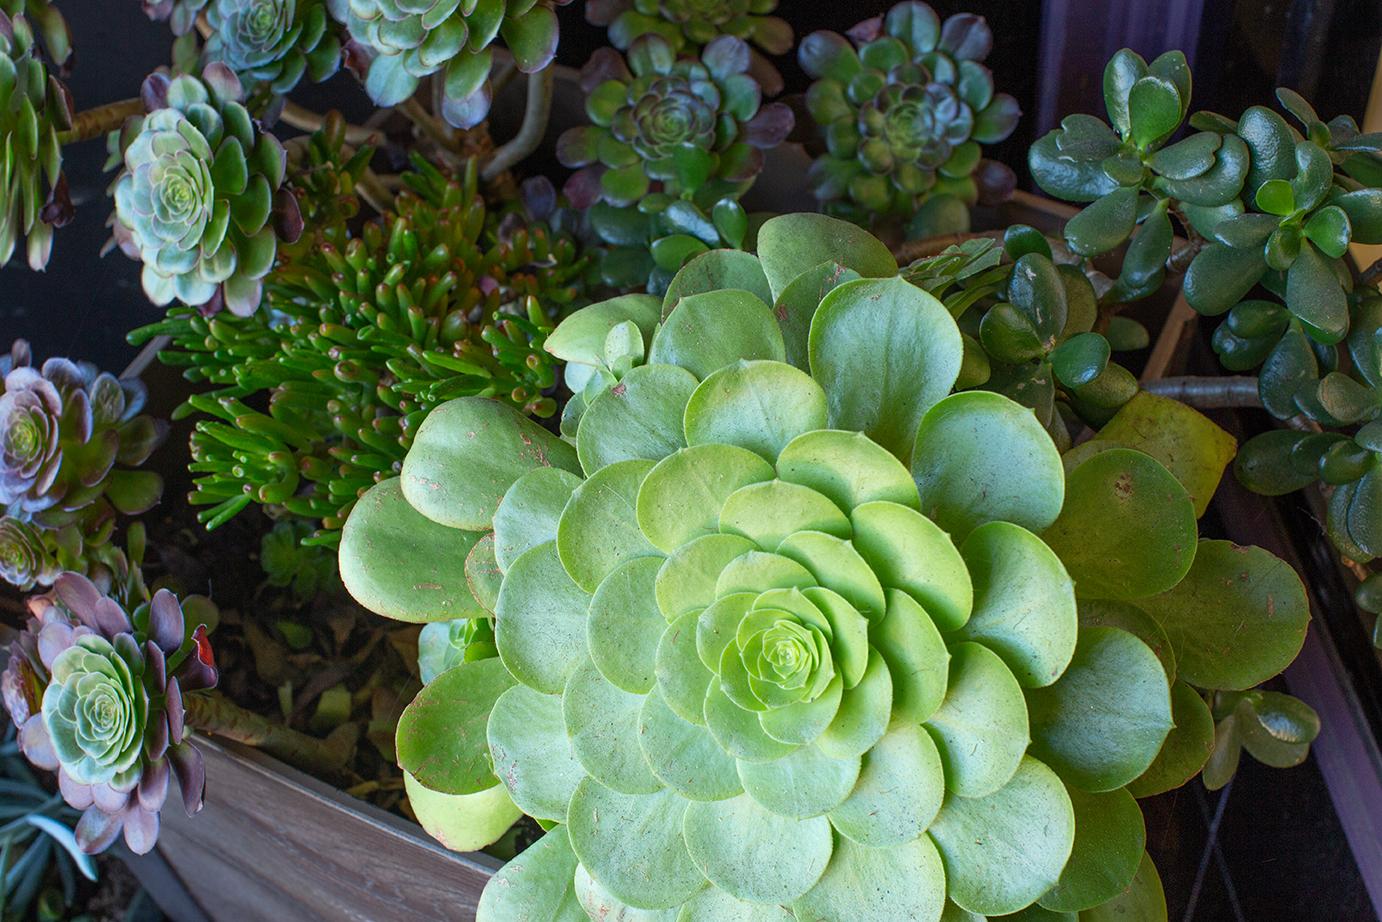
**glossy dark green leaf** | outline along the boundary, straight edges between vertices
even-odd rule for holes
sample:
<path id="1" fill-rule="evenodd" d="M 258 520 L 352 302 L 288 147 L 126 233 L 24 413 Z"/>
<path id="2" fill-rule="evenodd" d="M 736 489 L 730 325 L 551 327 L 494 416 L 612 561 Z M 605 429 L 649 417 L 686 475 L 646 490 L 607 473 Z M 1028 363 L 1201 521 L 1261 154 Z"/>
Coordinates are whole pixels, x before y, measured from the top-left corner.
<path id="1" fill-rule="evenodd" d="M 1309 434 L 1288 430 L 1271 430 L 1252 437 L 1241 446 L 1235 464 L 1235 472 L 1241 482 L 1256 493 L 1270 496 L 1283 495 L 1303 488 L 1316 480 L 1315 470 L 1308 467 L 1303 470 L 1292 465 L 1291 454 Z"/>
<path id="2" fill-rule="evenodd" d="M 1268 269 L 1260 248 L 1239 249 L 1214 242 L 1206 246 L 1195 256 L 1184 278 L 1183 291 L 1190 305 L 1199 313 L 1212 316 L 1222 314 L 1242 300 Z"/>
<path id="3" fill-rule="evenodd" d="M 1304 242 L 1287 275 L 1286 305 L 1301 322 L 1310 336 L 1320 342 L 1328 344 L 1336 343 L 1346 335 L 1349 321 L 1347 297 L 1331 264 L 1310 242 Z"/>
<path id="4" fill-rule="evenodd" d="M 1140 148 L 1145 149 L 1167 137 L 1176 129 L 1182 118 L 1184 104 L 1179 91 L 1174 83 L 1162 77 L 1149 75 L 1136 80 L 1129 92 L 1128 104 L 1130 128 L 1130 139 Z"/>
<path id="5" fill-rule="evenodd" d="M 1065 228 L 1066 239 L 1072 249 L 1083 256 L 1094 256 L 1111 250 L 1127 239 L 1135 226 L 1138 192 L 1137 188 L 1119 187 L 1091 204 L 1069 220 Z"/>
<path id="6" fill-rule="evenodd" d="M 1244 112 L 1238 123 L 1237 134 L 1249 148 L 1251 155 L 1251 164 L 1245 183 L 1245 191 L 1251 198 L 1263 183 L 1273 179 L 1286 180 L 1295 175 L 1295 136 L 1283 117 L 1273 110 L 1263 106 L 1253 106 Z"/>
<path id="7" fill-rule="evenodd" d="M 1304 235 L 1326 255 L 1332 258 L 1340 258 L 1347 252 L 1351 237 L 1351 226 L 1348 214 L 1343 208 L 1336 206 L 1327 206 L 1317 210 L 1306 223 L 1303 230 Z"/>
<path id="8" fill-rule="evenodd" d="M 1145 60 L 1135 52 L 1125 48 L 1115 53 L 1110 59 L 1104 70 L 1102 83 L 1105 106 L 1112 124 L 1123 136 L 1130 135 L 1129 96 L 1133 85 L 1148 72 Z"/>
<path id="9" fill-rule="evenodd" d="M 1106 368 L 1110 355 L 1110 345 L 1103 336 L 1096 333 L 1082 333 L 1069 339 L 1053 350 L 1050 356 L 1053 370 L 1058 380 L 1067 387 L 1076 387 L 1093 381 Z"/>
<path id="10" fill-rule="evenodd" d="M 1298 322 L 1293 320 L 1263 365 L 1259 379 L 1259 392 L 1265 408 L 1278 419 L 1288 419 L 1297 414 L 1296 394 L 1304 387 L 1319 379 L 1318 361 L 1309 340 Z"/>
<path id="11" fill-rule="evenodd" d="M 1102 157 L 1077 159 L 1061 154 L 1057 141 L 1060 131 L 1053 131 L 1044 136 L 1029 148 L 1028 165 L 1038 186 L 1048 194 L 1067 201 L 1086 202 L 1095 200 L 1118 188 L 1118 184 L 1105 173 L 1101 165 Z"/>

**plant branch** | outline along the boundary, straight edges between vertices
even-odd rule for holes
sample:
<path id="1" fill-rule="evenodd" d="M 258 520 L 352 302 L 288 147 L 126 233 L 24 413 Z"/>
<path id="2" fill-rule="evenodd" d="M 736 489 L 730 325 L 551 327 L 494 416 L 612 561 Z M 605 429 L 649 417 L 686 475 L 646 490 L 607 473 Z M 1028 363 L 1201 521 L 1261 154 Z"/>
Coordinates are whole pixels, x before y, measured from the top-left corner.
<path id="1" fill-rule="evenodd" d="M 554 81 L 554 70 L 550 66 L 528 77 L 528 92 L 523 121 L 518 133 L 510 140 L 495 150 L 492 157 L 481 170 L 481 177 L 485 180 L 492 180 L 521 161 L 537 149 L 546 133 L 552 104 Z"/>
<path id="2" fill-rule="evenodd" d="M 1371 285 L 1382 279 L 1382 258 L 1371 264 L 1368 268 L 1361 272 L 1360 280 L 1363 285 Z"/>
<path id="3" fill-rule="evenodd" d="M 280 117 L 285 124 L 305 132 L 315 132 L 322 128 L 327 117 L 287 100 Z M 347 143 L 357 148 L 364 145 L 377 145 L 382 138 L 379 132 L 346 122 L 344 138 Z"/>
<path id="4" fill-rule="evenodd" d="M 142 100 L 137 97 L 110 103 L 76 113 L 73 117 L 70 129 L 59 134 L 59 141 L 64 144 L 88 140 L 103 136 L 120 128 L 129 117 L 144 114 L 145 110 Z"/>
<path id="5" fill-rule="evenodd" d="M 1144 382 L 1143 387 L 1149 393 L 1174 399 L 1200 409 L 1261 408 L 1262 403 L 1258 390 L 1258 378 L 1251 376 L 1182 376 L 1165 378 Z"/>
<path id="6" fill-rule="evenodd" d="M 255 747 L 300 769 L 315 774 L 334 774 L 343 770 L 354 749 L 358 729 L 352 724 L 345 724 L 326 739 L 311 737 L 240 707 L 218 692 L 188 695 L 185 700 L 187 725 L 197 730 Z"/>
<path id="7" fill-rule="evenodd" d="M 378 175 L 374 171 L 366 168 L 360 177 L 356 185 L 356 190 L 360 197 L 378 213 L 382 215 L 392 211 L 395 204 L 395 199 L 393 194 Z"/>
<path id="8" fill-rule="evenodd" d="M 430 112 L 414 97 L 410 97 L 395 108 L 410 120 L 427 136 L 447 151 L 455 151 L 457 146 L 456 141 L 450 128 Z"/>

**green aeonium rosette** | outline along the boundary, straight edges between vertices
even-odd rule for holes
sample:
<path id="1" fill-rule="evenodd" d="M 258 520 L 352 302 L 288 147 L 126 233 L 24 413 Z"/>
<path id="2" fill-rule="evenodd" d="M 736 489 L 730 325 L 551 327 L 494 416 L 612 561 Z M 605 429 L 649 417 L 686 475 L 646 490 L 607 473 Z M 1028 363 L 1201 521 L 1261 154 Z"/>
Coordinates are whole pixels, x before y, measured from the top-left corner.
<path id="1" fill-rule="evenodd" d="M 439 73 L 442 84 L 441 116 L 459 128 L 472 128 L 487 117 L 492 97 L 489 76 L 493 58 L 492 43 L 502 36 L 518 70 L 533 74 L 549 65 L 556 53 L 560 25 L 553 7 L 571 0 L 517 0 L 513 2 L 438 0 L 326 0 L 333 16 L 347 28 L 352 40 L 346 48 L 351 57 L 362 61 L 366 91 L 377 106 L 396 106 L 412 96 L 422 78 Z"/>
<path id="2" fill-rule="evenodd" d="M 341 45 L 327 12 L 324 0 L 217 0 L 207 10 L 207 20 L 211 30 L 204 52 L 204 61 L 220 61 L 234 71 L 252 92 L 261 86 L 278 95 L 290 92 L 306 73 L 314 82 L 321 82 L 334 74 L 340 65 Z"/>
<path id="3" fill-rule="evenodd" d="M 281 143 L 254 123 L 243 103 L 243 84 L 225 64 L 213 61 L 200 76 L 153 74 L 146 80 L 142 94 L 151 111 L 111 136 L 113 165 L 124 165 L 112 188 L 116 208 L 111 220 L 115 241 L 126 254 L 143 262 L 142 282 L 147 298 L 160 307 L 176 299 L 212 314 L 223 306 L 239 316 L 253 313 L 261 302 L 264 276 L 271 270 L 280 237 L 290 242 L 301 232 L 301 218 L 291 193 L 283 187 L 287 161 Z"/>
<path id="4" fill-rule="evenodd" d="M 814 161 L 808 178 L 813 192 L 829 211 L 864 225 L 888 219 L 910 220 L 909 232 L 914 236 L 969 230 L 968 208 L 982 196 L 999 199 L 1011 191 L 1014 181 L 1011 171 L 992 163 L 981 164 L 981 145 L 1003 141 L 1014 129 L 1021 111 L 1010 94 L 995 93 L 992 73 L 981 63 L 992 49 L 993 36 L 983 17 L 962 13 L 942 21 L 927 4 L 903 1 L 882 16 L 859 24 L 846 37 L 826 30 L 808 35 L 797 49 L 802 69 L 815 79 L 806 96 L 806 106 L 821 135 L 826 151 Z"/>
<path id="5" fill-rule="evenodd" d="M 494 401 L 461 399 L 437 408 L 421 428 L 397 479 L 376 486 L 352 511 L 339 555 L 346 588 L 373 611 L 410 622 L 493 617 L 498 657 L 463 662 L 434 677 L 400 719 L 396 745 L 415 813 L 447 845 L 470 848 L 500 834 L 520 809 L 555 829 L 495 877 L 480 903 L 479 919 L 651 917 L 674 919 L 939 919 L 949 905 L 990 916 L 1038 904 L 1056 913 L 1155 904 L 1162 898 L 1135 799 L 1193 778 L 1213 747 L 1213 723 L 1201 688 L 1246 688 L 1283 668 L 1299 649 L 1308 613 L 1300 580 L 1267 552 L 1196 539 L 1196 515 L 1224 468 L 1189 437 L 1175 460 L 1110 423 L 1098 443 L 1063 462 L 1032 412 L 993 392 L 950 393 L 963 361 L 960 332 L 940 302 L 900 278 L 890 252 L 856 227 L 818 215 L 790 215 L 764 224 L 756 255 L 720 250 L 698 257 L 672 281 L 666 299 L 629 295 L 579 310 L 549 338 L 549 350 L 595 368 L 574 435 L 566 442 Z M 610 343 L 633 338 L 642 346 L 609 367 Z M 1162 428 L 1193 431 L 1169 413 Z"/>

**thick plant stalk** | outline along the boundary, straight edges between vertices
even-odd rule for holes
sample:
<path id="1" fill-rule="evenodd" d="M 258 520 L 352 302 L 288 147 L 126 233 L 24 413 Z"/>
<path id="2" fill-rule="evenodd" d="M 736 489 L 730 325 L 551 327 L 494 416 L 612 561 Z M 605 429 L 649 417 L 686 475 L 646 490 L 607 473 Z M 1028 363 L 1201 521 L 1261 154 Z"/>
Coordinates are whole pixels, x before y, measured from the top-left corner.
<path id="1" fill-rule="evenodd" d="M 428 111 L 414 96 L 409 98 L 397 106 L 398 110 L 406 116 L 432 140 L 448 151 L 455 151 L 456 141 L 450 128 Z"/>
<path id="2" fill-rule="evenodd" d="M 332 774 L 343 769 L 354 747 L 355 733 L 338 732 L 323 740 L 298 732 L 238 706 L 220 693 L 188 695 L 185 701 L 187 725 L 202 732 L 232 740 L 257 748 L 304 771 L 316 774 Z"/>
<path id="3" fill-rule="evenodd" d="M 1150 393 L 1174 399 L 1200 409 L 1261 408 L 1262 403 L 1258 390 L 1258 378 L 1251 376 L 1199 377 L 1193 376 L 1163 378 L 1145 382 L 1142 387 Z"/>
<path id="4" fill-rule="evenodd" d="M 287 101 L 280 116 L 281 121 L 292 127 L 305 132 L 315 132 L 323 127 L 325 116 L 305 108 L 291 101 Z M 367 128 L 349 123 L 345 123 L 345 142 L 356 147 L 368 144 L 377 144 L 382 135 Z"/>
<path id="5" fill-rule="evenodd" d="M 100 137 L 120 128 L 129 117 L 144 114 L 145 110 L 142 100 L 137 97 L 110 103 L 76 113 L 73 118 L 71 128 L 59 134 L 59 140 L 63 143 L 72 143 Z"/>
<path id="6" fill-rule="evenodd" d="M 492 180 L 521 161 L 537 149 L 546 133 L 549 121 L 553 94 L 554 74 L 550 66 L 530 75 L 528 81 L 528 93 L 523 121 L 518 133 L 510 140 L 495 150 L 493 156 L 481 169 L 481 177 L 486 180 Z"/>

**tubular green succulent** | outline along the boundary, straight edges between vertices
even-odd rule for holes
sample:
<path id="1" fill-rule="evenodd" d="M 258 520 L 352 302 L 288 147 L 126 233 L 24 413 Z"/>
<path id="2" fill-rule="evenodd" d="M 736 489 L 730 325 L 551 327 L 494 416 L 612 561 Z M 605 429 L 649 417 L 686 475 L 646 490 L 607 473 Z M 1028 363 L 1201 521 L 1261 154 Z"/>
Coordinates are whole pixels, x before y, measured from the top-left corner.
<path id="1" fill-rule="evenodd" d="M 861 23 L 844 36 L 824 30 L 805 37 L 797 53 L 803 69 L 816 80 L 807 93 L 807 108 L 819 129 L 827 151 L 815 160 L 808 178 L 814 194 L 830 212 L 865 225 L 888 219 L 909 219 L 908 234 L 918 236 L 968 230 L 968 207 L 980 198 L 1004 196 L 1013 186 L 1011 174 L 989 168 L 980 173 L 981 144 L 997 143 L 1012 133 L 1020 114 L 1015 98 L 1007 94 L 995 94 L 992 75 L 981 63 L 992 48 L 992 35 L 982 17 L 959 13 L 943 23 L 925 3 L 903 2 L 881 17 Z M 980 189 L 980 181 L 994 188 Z"/>
<path id="2" fill-rule="evenodd" d="M 204 61 L 220 61 L 233 70 L 251 93 L 263 85 L 276 96 L 290 92 L 306 73 L 314 82 L 321 82 L 336 73 L 340 63 L 341 46 L 328 17 L 324 0 L 215 0 L 207 11 L 207 19 L 212 31 L 204 51 Z"/>
<path id="3" fill-rule="evenodd" d="M 554 7 L 571 0 L 478 0 L 326 0 L 333 16 L 349 30 L 354 49 L 366 59 L 365 89 L 377 106 L 396 106 L 413 95 L 421 78 L 440 72 L 444 90 L 441 114 L 456 127 L 469 128 L 486 119 L 491 101 L 489 74 L 492 62 L 491 42 L 502 36 L 520 72 L 533 73 L 544 69 L 555 56 L 559 29 Z"/>
<path id="4" fill-rule="evenodd" d="M 572 436 L 562 440 L 495 402 L 468 397 L 437 407 L 420 429 L 398 478 L 367 492 L 348 518 L 339 557 L 346 588 L 372 611 L 407 622 L 492 618 L 498 658 L 460 663 L 434 677 L 400 718 L 396 748 L 419 814 L 506 791 L 490 815 L 504 820 L 512 804 L 554 829 L 486 887 L 478 920 L 606 918 L 939 919 L 949 906 L 992 917 L 1034 906 L 1062 914 L 1152 897 L 1159 889 L 1134 794 L 1169 789 L 1196 775 L 1214 744 L 1203 688 L 1247 688 L 1282 669 L 1299 650 L 1308 613 L 1303 587 L 1287 565 L 1263 551 L 1196 539 L 1197 503 L 1217 486 L 1225 461 L 1205 446 L 1227 436 L 1189 408 L 1161 409 L 1156 426 L 1115 418 L 1068 468 L 1033 413 L 995 392 L 952 392 L 964 362 L 961 332 L 942 303 L 900 277 L 888 248 L 853 225 L 818 215 L 786 215 L 761 226 L 756 254 L 714 250 L 688 264 L 662 299 L 634 294 L 581 309 L 556 328 L 548 347 L 604 371 L 609 355 L 641 356 L 591 395 Z M 1174 432 L 1175 458 L 1139 432 Z M 639 350 L 608 345 L 644 337 Z"/>
<path id="5" fill-rule="evenodd" d="M 62 171 L 60 132 L 71 127 L 72 105 L 68 91 L 38 57 L 34 28 L 24 14 L 24 4 L 0 3 L 0 149 L 6 153 L 0 159 L 0 267 L 8 262 L 21 239 L 25 240 L 29 267 L 41 271 L 50 259 L 54 229 L 70 221 L 73 210 Z M 45 34 L 51 56 L 59 57 L 53 46 L 59 39 Z M 59 15 L 54 35 L 66 36 L 66 29 Z"/>
<path id="6" fill-rule="evenodd" d="M 552 323 L 578 301 L 588 261 L 570 237 L 545 222 L 562 220 L 552 188 L 544 181 L 529 181 L 528 210 L 490 211 L 479 193 L 477 165 L 470 163 L 461 177 L 450 178 L 418 159 L 392 212 L 352 233 L 343 218 L 354 211 L 336 198 L 353 183 L 348 169 L 307 171 L 317 191 L 303 190 L 310 208 L 340 217 L 288 249 L 267 281 L 268 309 L 248 318 L 204 317 L 193 309 L 175 309 L 166 321 L 135 332 L 136 342 L 163 333 L 174 337 L 162 360 L 186 367 L 186 377 L 215 387 L 191 398 L 181 412 L 202 414 L 191 440 L 195 505 L 206 506 L 199 518 L 214 528 L 254 502 L 320 525 L 315 541 L 333 546 L 346 515 L 360 494 L 380 480 L 394 477 L 419 425 L 434 407 L 459 394 L 495 396 L 532 415 L 554 414 L 555 362 L 541 350 Z"/>
<path id="7" fill-rule="evenodd" d="M 143 262 L 142 282 L 146 296 L 159 307 L 176 300 L 213 314 L 223 306 L 237 316 L 252 314 L 262 301 L 263 279 L 272 267 L 279 239 L 294 240 L 302 229 L 293 195 L 283 188 L 286 154 L 276 138 L 258 128 L 241 102 L 244 93 L 238 77 L 222 63 L 208 63 L 201 76 L 153 74 L 146 82 L 143 97 L 154 109 L 111 138 L 124 168 L 113 185 L 116 208 L 112 221 L 115 240 L 128 255 Z"/>
<path id="8" fill-rule="evenodd" d="M 646 283 L 651 291 L 661 291 L 676 270 L 694 255 L 716 246 L 742 246 L 748 221 L 738 200 L 763 168 L 763 152 L 784 140 L 794 124 L 790 110 L 779 102 L 760 107 L 762 88 L 748 73 L 750 61 L 747 44 L 731 35 L 715 39 L 697 58 L 683 57 L 659 34 L 637 38 L 624 58 L 609 48 L 596 52 L 581 73 L 590 125 L 567 130 L 558 141 L 557 156 L 562 165 L 577 169 L 564 188 L 574 207 L 589 208 L 595 233 L 613 248 L 602 267 L 606 282 L 620 288 Z"/>

